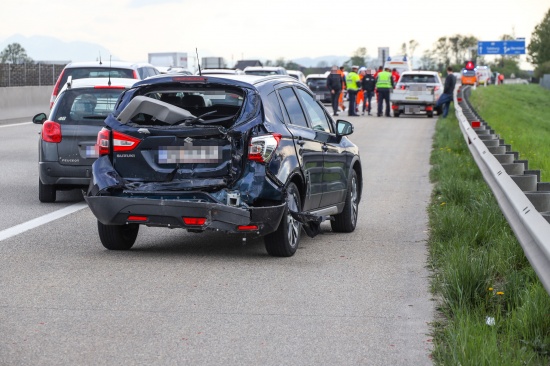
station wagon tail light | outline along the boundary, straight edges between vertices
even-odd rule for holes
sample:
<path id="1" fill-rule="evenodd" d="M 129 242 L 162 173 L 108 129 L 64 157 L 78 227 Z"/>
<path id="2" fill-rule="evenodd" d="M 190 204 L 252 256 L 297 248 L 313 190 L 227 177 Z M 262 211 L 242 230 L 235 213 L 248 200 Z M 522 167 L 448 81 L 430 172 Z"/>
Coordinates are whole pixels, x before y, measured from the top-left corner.
<path id="1" fill-rule="evenodd" d="M 264 163 L 268 162 L 272 156 L 278 145 L 282 136 L 281 134 L 274 133 L 269 135 L 255 136 L 251 138 L 249 146 L 248 158 L 249 160 Z"/>
<path id="2" fill-rule="evenodd" d="M 65 72 L 65 70 L 63 70 L 58 78 L 54 87 L 50 101 L 50 109 L 52 108 L 55 100 L 59 92 L 60 88 L 60 84 L 63 77 L 63 75 Z"/>
<path id="3" fill-rule="evenodd" d="M 439 90 L 441 88 L 439 86 L 435 86 L 434 88 L 434 92 Z"/>
<path id="4" fill-rule="evenodd" d="M 135 79 L 139 79 L 139 76 L 137 71 L 135 70 L 133 70 L 133 78 Z"/>
<path id="5" fill-rule="evenodd" d="M 134 149 L 141 141 L 141 140 L 125 134 L 115 131 L 114 130 L 113 137 L 114 152 L 121 152 L 130 151 Z M 109 146 L 110 148 L 109 140 L 111 131 L 105 128 L 104 128 L 98 133 L 97 144 L 99 156 L 101 156 L 109 154 Z"/>
<path id="6" fill-rule="evenodd" d="M 62 138 L 61 127 L 59 123 L 51 121 L 46 121 L 43 123 L 42 130 L 42 140 L 46 142 L 57 143 L 61 142 Z"/>

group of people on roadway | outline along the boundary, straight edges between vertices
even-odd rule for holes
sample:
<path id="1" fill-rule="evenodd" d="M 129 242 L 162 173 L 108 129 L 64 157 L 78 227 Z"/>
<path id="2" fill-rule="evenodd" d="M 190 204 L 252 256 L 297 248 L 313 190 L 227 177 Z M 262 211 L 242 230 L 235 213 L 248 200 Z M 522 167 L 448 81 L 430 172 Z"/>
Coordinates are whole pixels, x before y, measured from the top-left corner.
<path id="1" fill-rule="evenodd" d="M 381 65 L 375 73 L 370 69 L 361 68 L 360 71 L 358 66 L 354 65 L 349 73 L 345 74 L 343 67 L 332 66 L 331 71 L 327 78 L 327 86 L 331 93 L 331 105 L 333 109 L 333 116 L 338 116 L 339 109 L 345 112 L 346 108 L 343 102 L 344 90 L 347 90 L 349 103 L 348 108 L 348 116 L 359 116 L 359 106 L 362 100 L 362 116 L 366 112 L 371 116 L 371 100 L 376 93 L 377 101 L 377 117 L 384 115 L 389 118 L 391 109 L 390 98 L 390 93 L 399 80 L 400 75 L 395 69 L 383 68 Z M 447 70 L 443 93 L 436 104 L 436 108 L 443 107 L 443 118 L 447 117 L 451 101 L 453 100 L 453 95 L 456 83 L 456 77 L 453 73 L 453 68 L 449 66 Z"/>
<path id="2" fill-rule="evenodd" d="M 382 65 L 377 71 L 364 68 L 360 70 L 358 66 L 354 65 L 351 71 L 346 74 L 344 72 L 344 67 L 333 66 L 330 73 L 327 78 L 327 86 L 331 93 L 331 105 L 333 109 L 333 115 L 338 116 L 339 109 L 345 112 L 346 108 L 343 103 L 344 90 L 346 89 L 349 103 L 348 106 L 348 116 L 359 116 L 359 108 L 362 101 L 362 114 L 368 113 L 371 116 L 371 104 L 373 96 L 376 94 L 378 107 L 377 112 L 378 117 L 382 116 L 383 108 L 385 103 L 385 115 L 390 117 L 390 93 L 399 79 L 399 75 L 395 69 L 391 72 L 389 68 L 383 69 Z"/>

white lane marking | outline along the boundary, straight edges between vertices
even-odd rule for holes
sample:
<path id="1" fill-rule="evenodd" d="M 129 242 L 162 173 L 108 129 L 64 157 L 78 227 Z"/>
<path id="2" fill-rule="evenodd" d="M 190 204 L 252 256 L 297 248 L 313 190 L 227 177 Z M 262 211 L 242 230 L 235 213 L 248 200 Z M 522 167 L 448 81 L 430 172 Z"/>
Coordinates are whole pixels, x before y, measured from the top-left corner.
<path id="1" fill-rule="evenodd" d="M 21 122 L 23 123 L 8 124 L 4 125 L 0 125 L 0 128 L 7 127 L 19 126 L 28 124 L 32 124 L 34 122 Z"/>
<path id="2" fill-rule="evenodd" d="M 77 203 L 59 210 L 53 212 L 12 227 L 4 230 L 0 231 L 0 241 L 2 241 L 9 238 L 40 226 L 73 213 L 78 211 L 89 206 L 85 202 L 83 203 Z"/>

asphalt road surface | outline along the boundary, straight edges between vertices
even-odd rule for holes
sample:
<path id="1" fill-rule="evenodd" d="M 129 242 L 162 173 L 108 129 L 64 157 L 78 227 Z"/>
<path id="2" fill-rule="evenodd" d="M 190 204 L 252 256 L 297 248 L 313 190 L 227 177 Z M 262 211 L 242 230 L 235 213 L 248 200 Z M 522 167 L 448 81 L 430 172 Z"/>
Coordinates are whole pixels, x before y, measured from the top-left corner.
<path id="1" fill-rule="evenodd" d="M 297 254 L 290 258 L 275 258 L 267 255 L 261 239 L 250 240 L 243 244 L 240 238 L 214 233 L 193 234 L 185 231 L 143 227 L 132 250 L 125 252 L 108 251 L 100 244 L 95 220 L 78 190 L 59 193 L 57 203 L 45 204 L 38 202 L 37 143 L 40 126 L 26 123 L 0 125 L 0 365 L 385 365 L 431 365 L 431 323 L 435 315 L 435 304 L 429 291 L 430 272 L 427 268 L 427 206 L 432 188 L 429 181 L 429 158 L 436 119 L 421 117 L 379 118 L 375 116 L 349 117 L 340 115 L 356 125 L 351 139 L 360 146 L 364 177 L 363 192 L 357 229 L 351 234 L 333 234 L 328 223 L 323 224 L 323 234 L 311 239 L 304 235 Z"/>

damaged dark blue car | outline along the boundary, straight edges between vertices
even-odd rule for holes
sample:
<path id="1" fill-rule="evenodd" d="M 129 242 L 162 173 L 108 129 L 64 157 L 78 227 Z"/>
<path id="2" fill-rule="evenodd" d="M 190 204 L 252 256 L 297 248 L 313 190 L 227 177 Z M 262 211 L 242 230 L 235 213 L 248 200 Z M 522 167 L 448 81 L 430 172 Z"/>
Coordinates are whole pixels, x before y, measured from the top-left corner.
<path id="1" fill-rule="evenodd" d="M 90 208 L 98 220 L 98 230 L 102 244 L 110 250 L 128 250 L 135 244 L 140 225 L 186 229 L 193 232 L 212 230 L 249 236 L 263 236 L 267 252 L 274 256 L 288 257 L 295 253 L 303 230 L 311 237 L 319 233 L 321 222 L 328 219 L 334 232 L 351 232 L 355 230 L 362 187 L 362 170 L 358 148 L 346 136 L 353 132 L 353 126 L 345 120 L 334 121 L 305 85 L 288 76 L 253 76 L 245 75 L 211 76 L 187 76 L 171 74 L 154 77 L 138 82 L 121 96 L 115 110 L 105 121 L 106 126 L 98 133 L 97 146 L 100 157 L 93 163 L 91 183 L 85 198 Z"/>

